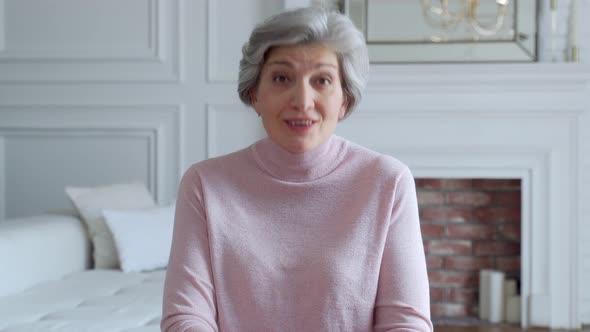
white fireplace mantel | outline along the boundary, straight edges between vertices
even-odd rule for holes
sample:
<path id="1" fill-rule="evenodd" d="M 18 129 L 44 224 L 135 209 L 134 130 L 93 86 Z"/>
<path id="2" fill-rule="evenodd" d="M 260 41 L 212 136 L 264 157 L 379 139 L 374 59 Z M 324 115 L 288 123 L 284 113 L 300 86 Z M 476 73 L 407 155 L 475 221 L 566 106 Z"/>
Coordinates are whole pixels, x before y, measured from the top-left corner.
<path id="1" fill-rule="evenodd" d="M 590 160 L 590 67 L 580 64 L 528 64 L 420 65 L 373 65 L 368 87 L 359 110 L 339 126 L 338 133 L 352 140 L 379 151 L 393 155 L 409 165 L 416 177 L 469 178 L 522 178 L 522 271 L 523 326 L 547 326 L 553 328 L 580 328 L 582 312 L 587 312 L 582 299 L 590 297 L 590 288 L 580 280 L 590 280 L 590 267 L 583 264 L 590 257 L 583 257 L 590 247 L 590 209 L 583 204 L 589 199 Z"/>

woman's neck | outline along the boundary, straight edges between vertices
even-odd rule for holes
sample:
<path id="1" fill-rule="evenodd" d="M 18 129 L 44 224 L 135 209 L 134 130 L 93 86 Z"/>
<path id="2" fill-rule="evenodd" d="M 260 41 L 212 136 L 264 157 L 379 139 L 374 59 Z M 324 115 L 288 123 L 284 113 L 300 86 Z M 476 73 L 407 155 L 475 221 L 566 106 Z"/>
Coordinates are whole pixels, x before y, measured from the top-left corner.
<path id="1" fill-rule="evenodd" d="M 272 176 L 288 182 L 306 182 L 318 179 L 332 172 L 340 163 L 343 157 L 346 146 L 346 141 L 338 136 L 332 135 L 328 140 L 312 150 L 301 153 L 293 153 L 289 151 L 277 144 L 268 137 L 255 143 L 252 147 L 253 154 L 259 166 L 272 175 Z"/>

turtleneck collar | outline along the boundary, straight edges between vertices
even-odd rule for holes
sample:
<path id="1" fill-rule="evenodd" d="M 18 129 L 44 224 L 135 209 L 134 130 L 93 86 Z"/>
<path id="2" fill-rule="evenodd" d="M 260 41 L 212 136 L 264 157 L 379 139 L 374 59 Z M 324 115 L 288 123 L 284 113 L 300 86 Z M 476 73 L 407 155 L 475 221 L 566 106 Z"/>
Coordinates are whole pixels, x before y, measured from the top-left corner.
<path id="1" fill-rule="evenodd" d="M 256 161 L 260 167 L 274 177 L 289 182 L 306 182 L 318 179 L 332 172 L 335 168 L 339 166 L 344 157 L 347 144 L 346 140 L 333 134 L 326 142 L 312 150 L 301 153 L 292 153 L 274 142 L 268 137 L 257 142 L 252 147 L 252 152 Z"/>

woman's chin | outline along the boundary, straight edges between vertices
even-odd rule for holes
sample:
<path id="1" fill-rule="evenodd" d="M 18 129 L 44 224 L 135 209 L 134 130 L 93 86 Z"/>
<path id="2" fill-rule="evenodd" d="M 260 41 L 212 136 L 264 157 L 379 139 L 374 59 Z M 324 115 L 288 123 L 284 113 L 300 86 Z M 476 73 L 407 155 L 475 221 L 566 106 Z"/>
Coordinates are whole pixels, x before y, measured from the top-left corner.
<path id="1" fill-rule="evenodd" d="M 314 140 L 307 139 L 305 140 L 294 140 L 290 142 L 291 143 L 286 146 L 284 146 L 289 152 L 297 154 L 304 153 L 315 149 L 322 144 L 322 142 L 314 139 Z"/>

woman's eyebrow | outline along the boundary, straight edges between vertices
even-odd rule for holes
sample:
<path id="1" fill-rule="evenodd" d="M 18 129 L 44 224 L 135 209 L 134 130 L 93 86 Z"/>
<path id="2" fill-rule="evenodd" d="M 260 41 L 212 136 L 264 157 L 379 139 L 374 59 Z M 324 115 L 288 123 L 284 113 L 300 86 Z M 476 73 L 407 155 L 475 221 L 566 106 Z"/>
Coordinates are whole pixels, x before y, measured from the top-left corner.
<path id="1" fill-rule="evenodd" d="M 316 64 L 316 68 L 323 67 L 330 67 L 336 69 L 338 68 L 338 66 L 330 63 L 318 63 L 320 64 Z"/>
<path id="2" fill-rule="evenodd" d="M 278 60 L 274 60 L 269 62 L 268 61 L 268 65 L 282 65 L 290 67 L 294 67 L 294 66 L 291 62 Z"/>
<path id="3" fill-rule="evenodd" d="M 292 62 L 281 60 L 274 60 L 269 62 L 266 64 L 270 66 L 273 65 L 282 65 L 293 68 L 294 67 L 295 67 Z M 315 68 L 326 67 L 330 67 L 336 69 L 338 69 L 337 65 L 335 65 L 331 63 L 319 63 L 314 65 Z"/>

